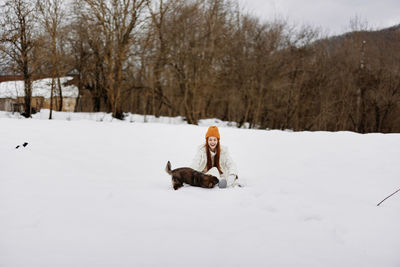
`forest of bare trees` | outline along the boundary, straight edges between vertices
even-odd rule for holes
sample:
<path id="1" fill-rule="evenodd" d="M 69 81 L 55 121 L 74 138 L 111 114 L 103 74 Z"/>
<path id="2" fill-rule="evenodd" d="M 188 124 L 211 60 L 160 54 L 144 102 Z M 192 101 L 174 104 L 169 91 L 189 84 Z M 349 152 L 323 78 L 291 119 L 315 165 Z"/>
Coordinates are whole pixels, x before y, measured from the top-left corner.
<path id="1" fill-rule="evenodd" d="M 31 116 L 32 79 L 45 76 L 52 78 L 52 95 L 62 96 L 58 77 L 73 75 L 80 94 L 76 111 L 92 112 L 103 111 L 112 113 L 115 118 L 123 119 L 124 112 L 162 116 L 183 116 L 191 125 L 203 118 L 217 118 L 258 129 L 291 129 L 297 131 L 310 130 L 373 132 L 400 132 L 400 26 L 374 32 L 361 24 L 353 23 L 351 31 L 345 35 L 327 38 L 320 30 L 305 26 L 293 26 L 283 20 L 262 21 L 243 12 L 234 0 L 39 0 L 35 3 L 28 0 L 4 0 L 0 12 L 0 40 L 1 68 L 9 73 L 23 75 L 25 83 L 25 116 Z M 62 110 L 61 100 L 54 109 Z"/>

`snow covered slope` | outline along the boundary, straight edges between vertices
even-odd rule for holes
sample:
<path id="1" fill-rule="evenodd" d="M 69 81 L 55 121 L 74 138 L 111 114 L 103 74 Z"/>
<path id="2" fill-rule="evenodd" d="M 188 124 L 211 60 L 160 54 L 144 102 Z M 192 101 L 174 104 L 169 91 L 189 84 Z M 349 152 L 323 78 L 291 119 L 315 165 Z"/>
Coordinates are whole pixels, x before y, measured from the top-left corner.
<path id="1" fill-rule="evenodd" d="M 223 189 L 215 188 L 210 190 L 187 186 L 177 191 L 172 190 L 169 176 L 164 171 L 167 160 L 171 161 L 173 168 L 190 165 L 197 146 L 203 142 L 207 126 L 194 126 L 182 124 L 111 122 L 99 122 L 87 120 L 53 120 L 0 118 L 0 266 L 4 267 L 137 266 L 333 266 L 393 267 L 400 266 L 400 194 L 394 196 L 377 207 L 379 201 L 400 187 L 399 134 L 373 134 L 363 135 L 347 132 L 289 132 L 252 130 L 220 127 L 221 142 L 229 147 L 231 155 L 238 165 L 240 179 L 245 179 L 247 186 L 243 188 Z M 29 143 L 26 147 L 14 148 L 25 142 Z"/>

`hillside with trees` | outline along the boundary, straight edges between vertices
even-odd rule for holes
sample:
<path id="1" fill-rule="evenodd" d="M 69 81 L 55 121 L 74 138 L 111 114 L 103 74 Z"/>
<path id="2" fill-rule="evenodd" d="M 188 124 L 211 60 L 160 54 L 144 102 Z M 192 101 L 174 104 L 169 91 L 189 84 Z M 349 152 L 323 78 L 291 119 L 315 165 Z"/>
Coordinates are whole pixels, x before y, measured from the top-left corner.
<path id="1" fill-rule="evenodd" d="M 400 132 L 400 26 L 379 30 L 369 29 L 360 24 L 354 23 L 351 31 L 341 36 L 327 37 L 320 30 L 307 26 L 294 26 L 283 20 L 262 21 L 240 10 L 236 1 L 226 0 L 129 0 L 77 0 L 67 5 L 63 0 L 38 1 L 36 5 L 27 0 L 7 0 L 1 7 L 0 20 L 0 36 L 1 70 L 6 73 L 22 76 L 25 81 L 25 116 L 30 117 L 31 82 L 36 77 L 49 77 L 53 79 L 54 91 L 59 89 L 59 76 L 72 75 L 80 93 L 76 111 L 92 112 L 103 111 L 112 113 L 115 118 L 123 119 L 124 112 L 162 116 L 184 116 L 189 123 L 196 124 L 202 118 L 215 118 L 236 122 L 241 126 L 248 123 L 251 128 L 272 129 L 292 129 L 296 131 L 353 131 L 362 133 L 375 132 Z"/>

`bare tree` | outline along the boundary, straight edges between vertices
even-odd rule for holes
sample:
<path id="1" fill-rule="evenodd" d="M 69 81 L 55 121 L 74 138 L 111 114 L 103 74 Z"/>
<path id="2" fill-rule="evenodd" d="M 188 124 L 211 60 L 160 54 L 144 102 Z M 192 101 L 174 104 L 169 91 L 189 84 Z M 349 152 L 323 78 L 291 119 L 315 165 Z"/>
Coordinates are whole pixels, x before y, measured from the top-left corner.
<path id="1" fill-rule="evenodd" d="M 146 0 L 83 0 L 87 4 L 87 8 L 84 12 L 84 16 L 91 25 L 92 28 L 97 28 L 96 33 L 100 34 L 102 41 L 101 46 L 104 65 L 105 82 L 106 82 L 105 88 L 111 105 L 113 117 L 121 119 L 123 117 L 121 103 L 121 84 L 123 80 L 123 70 L 128 58 L 128 50 L 132 48 L 132 42 L 134 38 L 134 30 L 138 27 Z"/>
<path id="2" fill-rule="evenodd" d="M 24 83 L 24 90 L 25 94 L 24 99 L 24 111 L 23 115 L 30 118 L 32 111 L 31 101 L 32 97 L 32 77 L 35 70 L 35 65 L 33 52 L 35 47 L 35 5 L 30 4 L 30 1 L 22 0 L 6 0 L 4 4 L 1 7 L 2 15 L 0 19 L 1 30 L 0 49 L 1 53 L 9 60 L 9 66 L 16 66 L 12 69 L 17 73 L 23 75 Z"/>
<path id="3" fill-rule="evenodd" d="M 40 13 L 40 20 L 41 24 L 45 26 L 46 32 L 50 38 L 50 57 L 51 79 L 52 79 L 51 86 L 50 106 L 50 110 L 49 119 L 52 119 L 54 89 L 57 81 L 57 85 L 59 100 L 58 111 L 62 111 L 63 99 L 60 81 L 60 58 L 58 49 L 59 43 L 59 35 L 60 27 L 63 21 L 64 17 L 63 4 L 63 0 L 39 0 L 37 3 Z"/>
<path id="4" fill-rule="evenodd" d="M 167 59 L 168 53 L 168 41 L 166 37 L 166 25 L 165 20 L 171 8 L 171 1 L 159 0 L 160 1 L 153 6 L 151 1 L 146 2 L 147 7 L 151 16 L 151 22 L 148 40 L 154 47 L 154 53 L 153 60 L 151 60 L 153 79 L 150 80 L 150 85 L 152 88 L 152 108 L 155 116 L 158 117 L 160 114 L 163 103 L 164 104 L 171 108 L 170 102 L 163 92 L 162 81 L 162 75 L 168 63 Z"/>

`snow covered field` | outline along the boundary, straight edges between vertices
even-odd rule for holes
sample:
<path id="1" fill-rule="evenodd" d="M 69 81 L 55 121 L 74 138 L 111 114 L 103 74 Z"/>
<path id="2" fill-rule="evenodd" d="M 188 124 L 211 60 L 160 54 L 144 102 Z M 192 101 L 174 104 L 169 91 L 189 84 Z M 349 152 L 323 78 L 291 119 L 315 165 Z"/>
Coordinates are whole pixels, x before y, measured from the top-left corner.
<path id="1" fill-rule="evenodd" d="M 165 118 L 158 122 L 150 117 L 151 123 L 143 123 L 143 117 L 131 115 L 126 121 L 113 121 L 103 114 L 79 115 L 56 113 L 59 120 L 45 120 L 47 112 L 36 114 L 34 119 L 20 119 L 3 112 L 0 116 L 0 267 L 141 266 L 324 266 L 400 267 L 400 193 L 385 201 L 380 207 L 375 206 L 379 201 L 400 187 L 400 134 L 371 134 L 363 135 L 347 132 L 293 132 L 254 130 L 220 127 L 221 142 L 229 147 L 231 155 L 238 165 L 239 177 L 247 183 L 245 188 L 220 189 L 216 187 L 210 190 L 187 186 L 177 191 L 172 190 L 169 176 L 164 171 L 167 160 L 171 161 L 173 168 L 190 165 L 197 146 L 203 142 L 207 127 L 214 120 L 202 121 L 201 126 L 185 125 L 180 118 Z M 14 149 L 26 141 L 28 146 Z"/>

